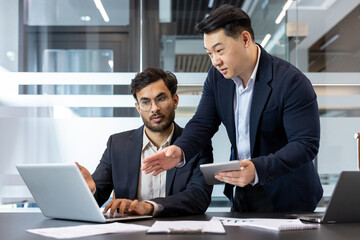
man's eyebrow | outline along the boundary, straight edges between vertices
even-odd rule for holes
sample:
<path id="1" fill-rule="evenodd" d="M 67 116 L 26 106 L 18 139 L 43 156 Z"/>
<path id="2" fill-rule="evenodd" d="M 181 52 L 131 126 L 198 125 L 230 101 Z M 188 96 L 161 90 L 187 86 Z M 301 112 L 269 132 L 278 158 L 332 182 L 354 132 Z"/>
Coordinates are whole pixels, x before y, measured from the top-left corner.
<path id="1" fill-rule="evenodd" d="M 224 45 L 222 44 L 224 43 L 218 42 L 216 43 L 212 46 L 210 47 L 213 49 L 220 45 Z M 206 46 L 205 48 L 204 46 L 205 50 L 207 50 Z"/>
<path id="2" fill-rule="evenodd" d="M 166 93 L 165 92 L 161 92 L 154 98 L 157 98 L 161 96 L 166 95 Z M 150 100 L 150 98 L 146 97 L 141 97 L 140 100 Z"/>
<path id="3" fill-rule="evenodd" d="M 145 97 L 141 97 L 140 100 L 140 101 L 145 100 L 149 100 L 150 98 Z"/>
<path id="4" fill-rule="evenodd" d="M 167 94 L 164 92 L 160 92 L 155 98 L 161 97 L 162 96 Z"/>

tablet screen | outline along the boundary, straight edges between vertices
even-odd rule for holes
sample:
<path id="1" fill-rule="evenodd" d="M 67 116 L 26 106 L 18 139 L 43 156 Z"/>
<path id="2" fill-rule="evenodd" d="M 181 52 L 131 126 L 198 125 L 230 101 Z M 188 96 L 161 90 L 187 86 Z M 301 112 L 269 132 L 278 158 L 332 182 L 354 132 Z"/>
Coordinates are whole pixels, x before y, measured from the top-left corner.
<path id="1" fill-rule="evenodd" d="M 218 163 L 208 164 L 204 164 L 200 165 L 200 169 L 204 177 L 206 182 L 208 185 L 219 184 L 224 183 L 214 178 L 215 174 L 219 173 L 219 172 L 236 170 L 240 170 L 240 167 L 239 160 L 233 160 L 233 161 Z"/>

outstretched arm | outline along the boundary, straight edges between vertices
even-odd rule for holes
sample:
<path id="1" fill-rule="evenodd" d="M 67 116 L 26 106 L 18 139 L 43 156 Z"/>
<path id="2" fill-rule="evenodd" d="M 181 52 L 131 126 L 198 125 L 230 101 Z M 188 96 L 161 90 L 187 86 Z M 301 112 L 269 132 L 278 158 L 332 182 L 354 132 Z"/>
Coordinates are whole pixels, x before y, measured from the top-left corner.
<path id="1" fill-rule="evenodd" d="M 162 172 L 170 169 L 178 165 L 183 159 L 183 155 L 182 150 L 178 146 L 172 145 L 168 147 L 167 147 L 151 156 L 144 159 L 143 161 L 144 165 L 142 166 L 141 170 L 143 170 L 146 174 L 151 173 L 155 176 Z"/>
<path id="2" fill-rule="evenodd" d="M 186 215 L 190 215 L 203 214 L 208 207 L 211 201 L 211 195 L 213 187 L 212 185 L 207 185 L 200 169 L 200 165 L 214 162 L 213 161 L 212 148 L 210 142 L 196 155 L 191 159 L 186 159 L 186 164 L 181 168 L 179 168 L 168 171 L 168 174 L 175 173 L 174 179 L 173 179 L 170 192 L 165 198 L 155 198 L 150 200 L 164 207 L 156 217 L 164 217 Z"/>

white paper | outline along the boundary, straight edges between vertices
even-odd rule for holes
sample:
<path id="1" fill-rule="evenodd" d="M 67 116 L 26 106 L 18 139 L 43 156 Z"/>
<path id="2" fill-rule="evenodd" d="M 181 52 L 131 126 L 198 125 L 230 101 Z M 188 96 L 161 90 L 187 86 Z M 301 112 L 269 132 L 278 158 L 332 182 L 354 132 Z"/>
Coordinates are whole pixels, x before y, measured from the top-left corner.
<path id="1" fill-rule="evenodd" d="M 221 217 L 212 217 L 211 221 L 219 221 L 225 226 L 240 226 L 241 222 L 242 222 L 246 219 L 235 218 Z"/>
<path id="2" fill-rule="evenodd" d="M 298 219 L 285 219 L 263 218 L 230 218 L 214 217 L 210 220 L 213 221 L 219 221 L 223 223 L 223 225 L 232 226 L 247 226 L 267 229 L 272 230 L 280 231 L 297 230 L 310 229 L 314 229 L 318 228 L 318 224 L 307 224 L 303 223 Z"/>
<path id="3" fill-rule="evenodd" d="M 152 226 L 147 232 L 150 233 L 193 233 L 197 232 L 202 233 L 225 233 L 225 230 L 221 222 L 217 221 L 156 221 Z"/>
<path id="4" fill-rule="evenodd" d="M 114 222 L 116 223 L 103 224 L 83 225 L 66 227 L 50 228 L 28 229 L 28 232 L 48 237 L 51 237 L 61 239 L 74 238 L 90 236 L 103 234 L 114 233 L 127 233 L 134 232 L 145 231 L 149 229 L 149 227 L 141 225 L 131 224 L 120 223 Z"/>

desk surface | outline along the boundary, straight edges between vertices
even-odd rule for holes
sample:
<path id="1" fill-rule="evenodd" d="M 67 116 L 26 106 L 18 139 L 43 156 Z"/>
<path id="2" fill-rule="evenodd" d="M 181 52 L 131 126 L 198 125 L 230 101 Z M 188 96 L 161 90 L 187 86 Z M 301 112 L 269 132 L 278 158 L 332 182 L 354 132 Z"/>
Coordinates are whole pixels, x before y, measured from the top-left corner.
<path id="1" fill-rule="evenodd" d="M 360 235 L 360 223 L 348 223 L 344 224 L 326 224 L 320 225 L 318 229 L 312 230 L 302 230 L 296 231 L 278 232 L 260 229 L 241 227 L 234 227 L 226 226 L 226 235 L 218 234 L 174 234 L 170 235 L 164 234 L 158 234 L 148 235 L 144 232 L 125 234 L 111 234 L 86 237 L 86 239 L 107 239 L 146 240 L 159 240 L 163 239 L 170 240 L 183 239 L 196 240 L 203 239 L 216 240 L 237 239 L 258 240 L 287 239 L 298 240 L 296 239 L 317 240 L 336 240 L 341 239 L 358 240 Z M 56 227 L 73 226 L 94 223 L 48 219 L 44 217 L 41 213 L 17 213 L 0 213 L 0 239 L 25 239 L 29 240 L 36 239 L 53 239 L 26 232 L 27 229 L 35 228 Z M 223 213 L 208 213 L 204 215 L 176 218 L 156 218 L 148 220 L 134 221 L 130 223 L 140 224 L 150 226 L 157 220 L 210 220 L 212 216 L 245 218 L 243 217 L 265 217 L 280 218 L 286 216 L 283 214 L 255 214 Z"/>

